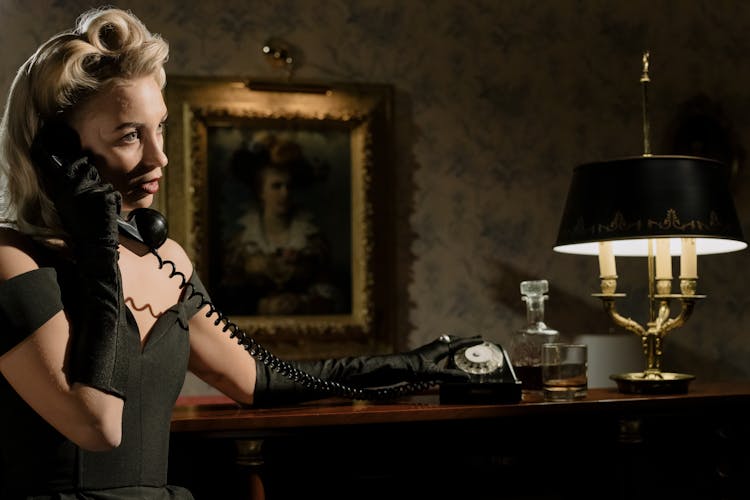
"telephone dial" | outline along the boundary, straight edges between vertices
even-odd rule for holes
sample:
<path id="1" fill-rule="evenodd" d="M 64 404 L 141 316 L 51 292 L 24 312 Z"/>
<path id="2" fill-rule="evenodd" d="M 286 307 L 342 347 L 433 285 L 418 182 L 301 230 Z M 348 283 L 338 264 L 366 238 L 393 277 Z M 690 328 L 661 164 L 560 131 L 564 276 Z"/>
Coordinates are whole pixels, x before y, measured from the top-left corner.
<path id="1" fill-rule="evenodd" d="M 280 359 L 261 345 L 215 308 L 213 304 L 200 292 L 194 289 L 186 276 L 177 270 L 174 263 L 161 257 L 156 250 L 167 240 L 168 226 L 165 218 L 157 211 L 149 208 L 138 208 L 129 213 L 128 221 L 118 217 L 118 227 L 121 234 L 144 244 L 158 260 L 160 269 L 166 266 L 171 267 L 170 276 L 181 279 L 180 288 L 187 288 L 188 298 L 198 297 L 200 301 L 199 309 L 209 305 L 208 317 L 216 316 L 215 325 L 223 324 L 222 330 L 229 333 L 253 357 L 279 373 L 311 389 L 351 399 L 380 400 L 423 391 L 436 382 L 417 382 L 381 388 L 359 388 L 313 376 Z M 440 384 L 440 403 L 476 403 L 485 404 L 518 402 L 521 398 L 521 383 L 516 377 L 507 352 L 499 345 L 484 341 L 478 344 L 458 350 L 448 361 L 448 367 L 459 369 L 469 374 L 470 380 L 466 382 L 444 382 Z"/>

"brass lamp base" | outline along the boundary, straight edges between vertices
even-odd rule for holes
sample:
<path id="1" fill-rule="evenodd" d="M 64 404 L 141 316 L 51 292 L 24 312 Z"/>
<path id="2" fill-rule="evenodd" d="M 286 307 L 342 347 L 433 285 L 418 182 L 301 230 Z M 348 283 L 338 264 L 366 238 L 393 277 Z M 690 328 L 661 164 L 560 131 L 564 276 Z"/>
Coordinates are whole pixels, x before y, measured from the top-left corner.
<path id="1" fill-rule="evenodd" d="M 656 374 L 641 372 L 639 373 L 629 373 L 610 375 L 610 379 L 614 380 L 617 383 L 618 389 L 621 393 L 632 394 L 683 394 L 688 392 L 688 386 L 691 381 L 695 379 L 695 375 L 676 373 L 670 373 L 660 372 Z"/>

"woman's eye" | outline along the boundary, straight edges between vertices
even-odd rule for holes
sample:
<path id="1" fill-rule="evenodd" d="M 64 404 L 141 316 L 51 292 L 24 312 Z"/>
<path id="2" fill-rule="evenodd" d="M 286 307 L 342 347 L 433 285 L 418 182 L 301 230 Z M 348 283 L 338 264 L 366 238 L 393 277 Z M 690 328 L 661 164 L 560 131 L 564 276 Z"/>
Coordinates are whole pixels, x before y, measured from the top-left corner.
<path id="1" fill-rule="evenodd" d="M 133 131 L 123 136 L 122 139 L 123 142 L 132 142 L 137 140 L 139 135 L 137 131 Z"/>

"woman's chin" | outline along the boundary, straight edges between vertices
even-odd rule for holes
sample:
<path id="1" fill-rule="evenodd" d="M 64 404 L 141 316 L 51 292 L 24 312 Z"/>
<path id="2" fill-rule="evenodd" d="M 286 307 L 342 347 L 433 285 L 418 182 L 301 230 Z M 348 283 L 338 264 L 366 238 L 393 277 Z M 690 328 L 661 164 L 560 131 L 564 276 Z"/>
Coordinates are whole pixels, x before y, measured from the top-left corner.
<path id="1" fill-rule="evenodd" d="M 149 208 L 153 204 L 154 196 L 150 194 L 146 194 L 136 198 L 127 199 L 123 199 L 121 211 L 123 213 L 128 213 L 133 210 L 137 208 Z"/>

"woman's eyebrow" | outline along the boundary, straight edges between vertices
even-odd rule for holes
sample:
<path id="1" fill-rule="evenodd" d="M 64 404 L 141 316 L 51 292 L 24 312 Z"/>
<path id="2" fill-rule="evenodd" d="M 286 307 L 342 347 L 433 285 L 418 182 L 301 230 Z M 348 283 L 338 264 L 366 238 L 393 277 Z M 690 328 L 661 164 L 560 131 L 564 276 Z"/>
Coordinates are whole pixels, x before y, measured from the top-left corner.
<path id="1" fill-rule="evenodd" d="M 144 124 L 140 122 L 124 122 L 126 123 L 122 123 L 115 128 L 115 131 L 117 131 L 129 128 L 137 128 L 135 129 L 141 128 Z"/>
<path id="2" fill-rule="evenodd" d="M 118 125 L 114 130 L 119 131 L 124 129 L 133 128 L 138 129 L 144 127 L 146 123 L 140 122 L 125 122 Z M 159 124 L 160 124 L 166 121 L 168 117 L 168 114 L 165 114 L 163 118 L 160 120 Z"/>

